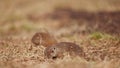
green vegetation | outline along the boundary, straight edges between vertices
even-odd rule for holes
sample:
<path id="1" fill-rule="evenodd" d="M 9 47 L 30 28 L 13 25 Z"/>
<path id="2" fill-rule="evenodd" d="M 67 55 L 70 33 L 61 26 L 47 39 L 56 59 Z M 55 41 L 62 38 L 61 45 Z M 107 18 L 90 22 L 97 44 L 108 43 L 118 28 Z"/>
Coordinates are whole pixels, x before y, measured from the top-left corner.
<path id="1" fill-rule="evenodd" d="M 23 26 L 22 24 L 20 28 L 24 30 L 29 31 L 34 30 L 34 27 L 32 25 L 28 24 L 23 24 Z"/>
<path id="2" fill-rule="evenodd" d="M 112 39 L 116 40 L 120 39 L 120 38 L 118 38 L 109 34 L 104 33 L 100 32 L 95 32 L 91 33 L 88 37 L 92 39 L 98 40 L 103 39 Z"/>
<path id="3" fill-rule="evenodd" d="M 25 18 L 21 18 L 23 17 L 18 15 L 12 14 L 8 16 L 5 21 L 10 22 L 14 22 L 19 20 L 19 21 Z"/>

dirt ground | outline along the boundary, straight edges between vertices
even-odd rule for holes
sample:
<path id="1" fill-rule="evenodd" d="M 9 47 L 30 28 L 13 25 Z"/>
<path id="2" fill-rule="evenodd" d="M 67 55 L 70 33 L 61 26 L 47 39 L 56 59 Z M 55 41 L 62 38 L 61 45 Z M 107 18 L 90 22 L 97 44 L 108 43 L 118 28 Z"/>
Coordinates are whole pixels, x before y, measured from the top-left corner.
<path id="1" fill-rule="evenodd" d="M 5 1 L 0 1 L 0 9 L 1 7 L 0 14 L 0 68 L 120 68 L 120 1 L 118 0 L 104 0 L 104 2 L 100 0 L 96 1 L 97 0 L 88 1 L 90 0 L 79 0 L 71 1 L 73 0 L 68 1 L 60 0 L 50 0 L 52 1 L 46 0 L 16 0 L 12 1 L 4 0 Z M 44 50 L 45 48 L 40 45 L 39 46 L 35 46 L 31 41 L 33 35 L 37 32 L 43 32 L 48 32 L 55 37 L 55 39 L 59 42 L 72 42 L 77 44 L 82 47 L 85 54 L 84 58 L 80 57 L 76 57 L 72 58 L 71 57 L 66 55 L 63 59 L 52 60 L 46 59 L 44 57 Z"/>

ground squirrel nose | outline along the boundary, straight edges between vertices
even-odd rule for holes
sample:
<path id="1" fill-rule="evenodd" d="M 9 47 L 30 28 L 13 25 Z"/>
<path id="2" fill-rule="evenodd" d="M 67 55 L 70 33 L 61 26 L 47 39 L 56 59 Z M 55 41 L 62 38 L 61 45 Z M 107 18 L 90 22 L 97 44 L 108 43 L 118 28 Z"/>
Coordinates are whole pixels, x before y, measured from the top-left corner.
<path id="1" fill-rule="evenodd" d="M 49 59 L 63 58 L 66 54 L 68 55 L 69 54 L 71 56 L 82 56 L 83 54 L 83 50 L 80 46 L 75 44 L 76 43 L 66 42 L 62 42 L 55 44 L 46 48 L 44 52 L 45 57 Z"/>
<path id="2" fill-rule="evenodd" d="M 45 47 L 55 44 L 57 42 L 53 36 L 46 32 L 38 32 L 34 34 L 31 40 L 32 43 L 36 45 L 41 45 Z"/>

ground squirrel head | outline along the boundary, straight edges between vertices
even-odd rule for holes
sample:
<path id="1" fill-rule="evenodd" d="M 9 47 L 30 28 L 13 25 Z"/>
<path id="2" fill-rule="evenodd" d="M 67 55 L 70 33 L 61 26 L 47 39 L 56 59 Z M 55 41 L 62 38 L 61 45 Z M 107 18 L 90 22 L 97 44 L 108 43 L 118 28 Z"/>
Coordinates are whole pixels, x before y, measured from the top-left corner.
<path id="1" fill-rule="evenodd" d="M 63 52 L 59 50 L 62 50 L 60 49 L 55 45 L 52 46 L 50 46 L 45 49 L 44 53 L 46 58 L 53 59 L 55 59 L 62 56 L 61 53 Z"/>

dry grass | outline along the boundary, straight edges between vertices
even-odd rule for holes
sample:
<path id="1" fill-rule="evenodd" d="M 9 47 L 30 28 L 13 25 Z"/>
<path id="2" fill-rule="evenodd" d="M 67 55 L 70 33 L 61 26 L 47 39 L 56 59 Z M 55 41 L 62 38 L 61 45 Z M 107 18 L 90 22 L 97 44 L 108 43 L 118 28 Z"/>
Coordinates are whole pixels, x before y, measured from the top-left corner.
<path id="1" fill-rule="evenodd" d="M 119 38 L 117 39 L 116 37 L 114 40 L 112 36 L 112 38 L 108 37 L 109 38 L 102 37 L 101 39 L 97 39 L 93 37 L 94 38 L 88 37 L 86 38 L 84 38 L 81 42 L 79 39 L 75 38 L 76 39 L 80 41 L 75 42 L 80 45 L 84 48 L 84 52 L 86 53 L 86 56 L 84 56 L 85 59 L 78 57 L 72 58 L 72 59 L 68 56 L 67 55 L 64 59 L 50 60 L 44 59 L 44 55 L 43 54 L 44 48 L 40 46 L 35 46 L 31 43 L 30 38 L 15 38 L 9 38 L 1 39 L 0 45 L 0 66 L 3 68 L 36 68 L 62 68 L 73 68 L 73 67 L 77 68 L 81 67 L 82 68 L 115 68 L 119 68 L 120 63 L 119 59 L 120 53 L 119 48 L 120 50 L 120 42 Z M 67 38 L 63 40 L 61 37 L 62 41 L 65 41 L 68 39 L 70 41 L 75 41 L 68 38 Z"/>

